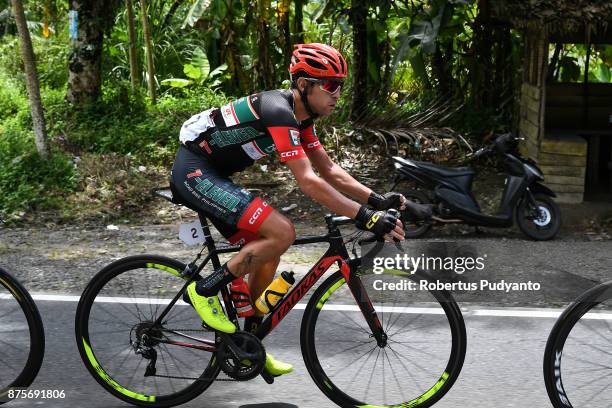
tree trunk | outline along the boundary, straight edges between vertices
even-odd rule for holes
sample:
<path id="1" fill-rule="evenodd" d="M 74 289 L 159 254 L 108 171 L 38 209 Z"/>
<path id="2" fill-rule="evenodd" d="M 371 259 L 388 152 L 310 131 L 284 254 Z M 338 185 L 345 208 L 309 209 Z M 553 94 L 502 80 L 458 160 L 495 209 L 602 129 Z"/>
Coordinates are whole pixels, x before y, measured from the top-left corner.
<path id="1" fill-rule="evenodd" d="M 281 44 L 281 48 L 283 51 L 283 67 L 288 67 L 290 63 L 292 48 L 291 33 L 289 24 L 290 0 L 278 0 L 277 5 L 277 16 L 278 30 L 280 34 Z"/>
<path id="2" fill-rule="evenodd" d="M 76 104 L 82 104 L 96 101 L 100 95 L 102 80 L 101 64 L 102 60 L 104 33 L 112 27 L 120 0 L 70 0 L 70 9 L 75 10 L 78 14 L 77 38 L 73 42 L 73 47 L 69 56 L 69 71 L 68 88 L 66 99 L 70 102 Z"/>
<path id="3" fill-rule="evenodd" d="M 450 95 L 453 91 L 453 80 L 451 71 L 452 57 L 452 41 L 448 44 L 437 42 L 435 51 L 432 57 L 432 73 L 437 82 L 437 91 L 439 95 Z"/>
<path id="4" fill-rule="evenodd" d="M 490 24 L 488 0 L 479 0 L 478 7 L 478 13 L 474 21 L 473 32 L 473 51 L 474 63 L 472 66 L 471 78 L 472 86 L 472 97 L 473 103 L 477 110 L 487 106 L 491 106 L 491 101 L 493 89 L 491 88 L 492 54 L 492 40 Z"/>
<path id="5" fill-rule="evenodd" d="M 180 5 L 182 4 L 182 0 L 175 0 L 165 17 L 162 26 L 162 30 L 170 25 L 171 21 Z"/>
<path id="6" fill-rule="evenodd" d="M 269 12 L 271 5 L 271 0 L 258 0 L 257 40 L 259 48 L 258 57 L 255 64 L 256 78 L 257 78 L 256 83 L 261 89 L 269 89 L 273 87 L 275 77 L 275 73 L 270 54 L 271 46 L 268 22 L 270 19 Z"/>
<path id="7" fill-rule="evenodd" d="M 234 14 L 231 0 L 228 3 L 228 12 L 225 21 L 222 25 L 222 36 L 224 40 L 220 42 L 222 47 L 221 50 L 221 60 L 226 62 L 228 66 L 228 72 L 232 72 L 233 88 L 243 94 L 250 92 L 250 88 L 249 79 L 244 71 L 240 58 L 240 48 L 235 38 L 241 38 L 241 34 L 237 32 L 234 23 Z"/>
<path id="8" fill-rule="evenodd" d="M 48 145 L 44 113 L 41 101 L 39 82 L 36 68 L 36 64 L 30 35 L 28 30 L 23 7 L 21 0 L 12 0 L 15 18 L 20 39 L 22 55 L 26 76 L 26 81 L 29 98 L 37 151 L 44 160 L 50 158 L 50 150 Z"/>
<path id="9" fill-rule="evenodd" d="M 147 60 L 148 88 L 149 96 L 153 105 L 156 103 L 155 71 L 153 59 L 153 49 L 150 31 L 146 0 L 140 0 L 143 29 L 143 34 L 145 45 L 146 56 Z"/>
<path id="10" fill-rule="evenodd" d="M 358 0 L 353 0 L 351 7 L 351 17 L 353 29 L 353 65 L 352 104 L 350 118 L 355 121 L 358 120 L 367 104 L 367 88 L 368 84 L 367 79 L 368 72 L 367 71 L 368 58 L 367 51 L 367 26 L 366 21 L 368 8 L 364 1 Z"/>
<path id="11" fill-rule="evenodd" d="M 127 19 L 129 46 L 130 77 L 132 89 L 135 89 L 138 84 L 139 80 L 139 73 L 137 59 L 136 49 L 137 41 L 135 31 L 135 23 L 132 0 L 126 0 Z"/>
<path id="12" fill-rule="evenodd" d="M 295 12 L 294 10 L 293 31 L 294 44 L 304 43 L 303 13 L 304 0 L 294 0 Z"/>

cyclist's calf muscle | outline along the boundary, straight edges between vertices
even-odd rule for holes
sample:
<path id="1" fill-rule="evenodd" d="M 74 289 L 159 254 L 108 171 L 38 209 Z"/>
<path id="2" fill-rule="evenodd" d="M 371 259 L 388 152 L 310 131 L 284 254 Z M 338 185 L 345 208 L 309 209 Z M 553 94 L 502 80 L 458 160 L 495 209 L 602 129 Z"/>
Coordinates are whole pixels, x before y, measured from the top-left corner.
<path id="1" fill-rule="evenodd" d="M 247 243 L 233 258 L 228 261 L 227 266 L 234 276 L 243 276 L 249 273 L 258 271 L 267 263 L 281 256 L 291 245 L 295 239 L 295 230 L 292 223 L 285 217 L 277 211 L 274 210 L 265 220 L 261 225 L 258 232 L 261 238 Z"/>

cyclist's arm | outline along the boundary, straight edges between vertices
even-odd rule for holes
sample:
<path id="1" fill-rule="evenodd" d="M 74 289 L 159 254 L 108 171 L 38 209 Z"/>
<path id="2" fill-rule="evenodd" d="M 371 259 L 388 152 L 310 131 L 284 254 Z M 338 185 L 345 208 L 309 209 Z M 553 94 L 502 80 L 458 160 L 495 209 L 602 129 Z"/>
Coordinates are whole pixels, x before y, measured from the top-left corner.
<path id="1" fill-rule="evenodd" d="M 336 189 L 348 195 L 361 203 L 366 204 L 370 195 L 372 190 L 359 182 L 337 164 L 333 162 L 324 149 L 305 151 L 308 157 L 323 179 L 333 186 Z"/>
<path id="2" fill-rule="evenodd" d="M 294 175 L 297 182 L 302 192 L 320 204 L 326 207 L 335 213 L 349 217 L 354 219 L 361 205 L 348 198 L 339 192 L 325 180 L 315 174 L 308 158 L 305 157 L 288 161 L 286 163 Z"/>

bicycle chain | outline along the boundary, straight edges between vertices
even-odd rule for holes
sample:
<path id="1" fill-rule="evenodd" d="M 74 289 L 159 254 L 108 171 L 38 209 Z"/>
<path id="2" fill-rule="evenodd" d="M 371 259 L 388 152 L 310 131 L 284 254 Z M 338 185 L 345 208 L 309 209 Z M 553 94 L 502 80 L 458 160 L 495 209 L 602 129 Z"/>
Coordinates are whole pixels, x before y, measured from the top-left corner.
<path id="1" fill-rule="evenodd" d="M 197 378 L 177 376 L 159 375 L 155 374 L 154 377 L 174 379 L 194 380 L 197 381 L 215 381 L 228 382 L 235 381 L 237 382 L 241 380 L 229 378 L 217 378 L 219 377 L 211 378 Z M 207 333 L 213 332 L 213 330 L 191 329 L 170 329 L 178 332 L 209 332 Z"/>

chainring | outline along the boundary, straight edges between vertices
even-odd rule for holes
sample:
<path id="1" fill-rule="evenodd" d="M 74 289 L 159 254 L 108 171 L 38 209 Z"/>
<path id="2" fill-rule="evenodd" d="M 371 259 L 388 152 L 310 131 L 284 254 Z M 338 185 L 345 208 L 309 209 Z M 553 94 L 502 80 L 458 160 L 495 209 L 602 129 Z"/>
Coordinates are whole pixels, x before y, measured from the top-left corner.
<path id="1" fill-rule="evenodd" d="M 248 358 L 240 360 L 234 353 L 226 342 L 222 341 L 218 344 L 216 354 L 221 370 L 231 378 L 240 381 L 245 381 L 250 380 L 258 376 L 264 369 L 266 358 L 266 354 L 265 349 L 259 338 L 252 334 L 244 331 L 239 331 L 231 335 L 231 339 L 242 352 L 248 354 Z"/>

